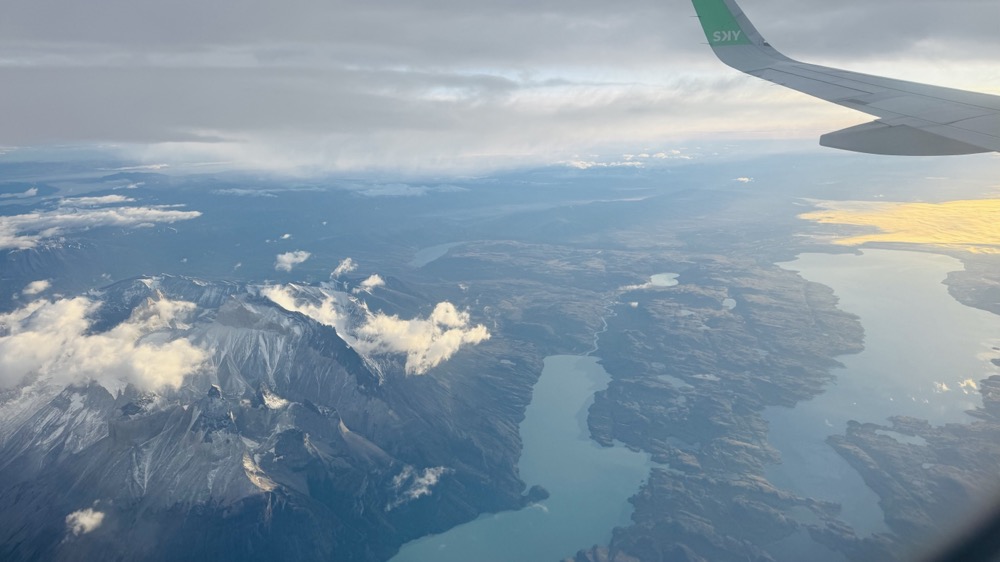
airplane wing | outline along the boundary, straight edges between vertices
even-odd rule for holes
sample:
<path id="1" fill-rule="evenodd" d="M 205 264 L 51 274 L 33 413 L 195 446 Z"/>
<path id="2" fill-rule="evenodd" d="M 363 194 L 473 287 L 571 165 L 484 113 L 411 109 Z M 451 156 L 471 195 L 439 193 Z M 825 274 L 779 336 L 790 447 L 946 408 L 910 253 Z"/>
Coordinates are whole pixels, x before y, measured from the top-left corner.
<path id="1" fill-rule="evenodd" d="M 824 146 L 865 153 L 897 155 L 951 155 L 1000 151 L 1000 96 L 941 87 L 870 75 L 805 63 L 788 58 L 770 46 L 754 27 L 734 0 L 692 0 L 710 46 L 722 62 L 740 71 L 813 96 L 878 117 L 875 121 L 822 135 L 819 143 Z"/>

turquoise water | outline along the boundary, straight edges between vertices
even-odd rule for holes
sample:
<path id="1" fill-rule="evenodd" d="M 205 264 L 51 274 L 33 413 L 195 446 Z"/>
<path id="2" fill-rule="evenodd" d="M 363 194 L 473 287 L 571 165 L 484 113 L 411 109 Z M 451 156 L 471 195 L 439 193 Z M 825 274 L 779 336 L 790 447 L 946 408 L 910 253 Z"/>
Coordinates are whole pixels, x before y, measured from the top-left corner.
<path id="1" fill-rule="evenodd" d="M 972 421 L 965 411 L 981 404 L 979 394 L 969 385 L 999 371 L 988 360 L 998 355 L 993 349 L 1000 337 L 1000 317 L 959 303 L 950 296 L 943 282 L 949 272 L 963 269 L 962 262 L 947 256 L 920 252 L 865 250 L 862 255 L 802 254 L 797 260 L 778 265 L 799 272 L 806 279 L 830 286 L 840 299 L 840 309 L 858 315 L 865 330 L 865 349 L 861 354 L 839 357 L 845 367 L 834 372 L 838 379 L 823 394 L 792 409 L 771 407 L 764 413 L 771 425 L 769 440 L 782 453 L 783 463 L 769 470 L 768 478 L 778 485 L 807 496 L 835 501 L 843 504 L 842 518 L 862 534 L 886 530 L 877 495 L 865 485 L 860 476 L 824 441 L 828 435 L 844 433 L 847 421 L 886 423 L 887 416 L 906 415 L 927 419 L 934 424 Z"/>
<path id="2" fill-rule="evenodd" d="M 610 378 L 594 357 L 552 356 L 547 358 L 520 429 L 524 447 L 519 466 L 521 477 L 529 486 L 540 484 L 552 494 L 547 500 L 521 510 L 487 515 L 438 535 L 423 538 L 406 544 L 392 561 L 479 562 L 553 562 L 573 555 L 580 549 L 609 542 L 613 527 L 628 524 L 632 509 L 627 499 L 636 493 L 652 467 L 648 455 L 632 451 L 622 446 L 603 448 L 590 439 L 585 418 L 595 391 L 605 388 Z"/>
<path id="3" fill-rule="evenodd" d="M 420 268 L 446 255 L 450 249 L 464 244 L 464 242 L 454 242 L 450 243 L 441 244 L 421 249 L 414 254 L 408 265 L 414 268 Z"/>

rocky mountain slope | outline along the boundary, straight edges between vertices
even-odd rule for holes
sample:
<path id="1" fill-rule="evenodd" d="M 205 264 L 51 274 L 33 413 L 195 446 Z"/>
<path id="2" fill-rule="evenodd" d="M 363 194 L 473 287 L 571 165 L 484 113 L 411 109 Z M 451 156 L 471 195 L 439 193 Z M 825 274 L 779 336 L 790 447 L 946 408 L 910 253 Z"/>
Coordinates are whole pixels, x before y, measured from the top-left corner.
<path id="1" fill-rule="evenodd" d="M 482 511 L 516 507 L 523 501 L 514 466 L 519 452 L 516 407 L 482 417 L 490 364 L 449 389 L 449 377 L 405 376 L 400 359 L 374 359 L 355 350 L 336 329 L 264 298 L 259 288 L 173 277 L 126 280 L 86 297 L 93 305 L 86 338 L 118 333 L 127 326 L 145 326 L 134 349 L 185 341 L 204 354 L 201 363 L 177 385 L 149 385 L 105 372 L 66 380 L 48 376 L 43 366 L 0 395 L 0 558 L 6 560 L 185 559 L 186 552 L 216 560 L 385 560 L 406 540 L 471 519 Z M 168 317 L 159 313 L 170 307 L 186 312 Z M 157 365 L 131 365 L 137 373 Z M 37 311 L 23 322 L 40 322 Z"/>

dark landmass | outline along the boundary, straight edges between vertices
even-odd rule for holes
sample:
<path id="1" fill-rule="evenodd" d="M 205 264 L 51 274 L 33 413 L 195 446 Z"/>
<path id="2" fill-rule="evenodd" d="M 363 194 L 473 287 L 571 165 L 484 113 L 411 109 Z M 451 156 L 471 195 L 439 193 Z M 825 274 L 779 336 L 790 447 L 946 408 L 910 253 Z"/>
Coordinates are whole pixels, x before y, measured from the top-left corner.
<path id="1" fill-rule="evenodd" d="M 884 557 L 885 549 L 880 540 L 858 541 L 848 527 L 836 518 L 840 506 L 797 496 L 774 488 L 763 476 L 765 467 L 781 460 L 767 442 L 768 427 L 760 413 L 770 405 L 790 406 L 821 393 L 839 354 L 860 352 L 862 331 L 856 317 L 839 311 L 831 290 L 775 266 L 761 267 L 752 262 L 705 258 L 680 276 L 681 285 L 664 289 L 626 292 L 621 300 L 631 303 L 618 307 L 601 339 L 602 362 L 614 379 L 606 391 L 599 392 L 588 421 L 595 439 L 609 447 L 616 440 L 652 453 L 654 460 L 670 468 L 654 469 L 648 482 L 632 501 L 635 507 L 632 526 L 616 530 L 608 551 L 612 559 L 770 560 L 769 547 L 796 533 L 814 528 L 831 536 L 835 550 L 854 549 L 859 559 Z"/>
<path id="2" fill-rule="evenodd" d="M 861 474 L 865 481 L 879 496 L 889 526 L 905 545 L 923 545 L 952 536 L 994 501 L 998 494 L 997 472 L 1000 465 L 1000 376 L 993 376 L 979 383 L 984 405 L 971 413 L 978 420 L 968 424 L 952 424 L 936 427 L 922 420 L 908 417 L 892 417 L 889 426 L 851 422 L 845 434 L 832 436 L 827 441 Z"/>
<path id="3" fill-rule="evenodd" d="M 821 393 L 839 354 L 860 352 L 863 333 L 856 320 L 840 312 L 830 291 L 765 263 L 770 259 L 779 260 L 789 241 L 735 221 L 727 250 L 714 246 L 710 220 L 699 226 L 676 225 L 687 250 L 672 271 L 681 272 L 679 287 L 623 294 L 600 344 L 602 362 L 615 381 L 596 398 L 589 420 L 594 439 L 610 447 L 616 440 L 646 451 L 669 468 L 654 469 L 645 487 L 631 500 L 635 507 L 632 526 L 616 530 L 610 545 L 579 552 L 574 560 L 745 560 L 798 559 L 781 545 L 789 540 L 813 542 L 804 548 L 839 553 L 848 560 L 879 561 L 912 559 L 913 551 L 975 513 L 976 498 L 994 497 L 1000 441 L 989 405 L 974 413 L 982 422 L 931 429 L 925 422 L 895 420 L 896 432 L 925 437 L 907 425 L 915 423 L 938 436 L 923 447 L 897 443 L 890 437 L 877 434 L 878 426 L 851 426 L 846 438 L 832 436 L 830 442 L 857 469 L 880 497 L 891 533 L 862 537 L 836 517 L 840 507 L 787 493 L 768 493 L 762 467 L 779 460 L 767 443 L 767 425 L 758 414 L 769 405 L 789 406 Z M 961 254 L 967 271 L 952 273 L 947 280 L 951 293 L 963 304 L 1000 314 L 1000 285 L 994 256 Z M 912 451 L 936 450 L 930 463 Z M 705 257 L 691 251 L 708 246 L 717 251 Z M 982 390 L 987 395 L 997 387 L 984 380 Z M 800 246 L 801 251 L 833 250 Z M 736 307 L 720 306 L 727 297 Z"/>
<path id="4" fill-rule="evenodd" d="M 73 187 L 91 183 L 96 196 L 141 181 L 129 195 L 140 201 L 201 211 L 204 217 L 174 226 L 127 230 L 103 228 L 71 233 L 52 245 L 0 254 L 0 312 L 24 305 L 20 292 L 29 281 L 52 279 L 52 291 L 72 296 L 153 270 L 185 276 L 163 279 L 163 294 L 196 302 L 206 312 L 195 330 L 231 329 L 288 351 L 276 376 L 261 371 L 262 356 L 243 351 L 237 362 L 159 404 L 133 391 L 115 397 L 98 385 L 71 387 L 48 400 L 0 450 L 0 558 L 9 559 L 181 558 L 386 560 L 404 541 L 444 530 L 486 512 L 514 509 L 545 499 L 545 490 L 527 487 L 518 478 L 519 426 L 546 355 L 596 353 L 614 380 L 589 410 L 588 426 L 598 443 L 646 450 L 660 464 L 634 497 L 633 524 L 615 531 L 609 545 L 581 546 L 575 562 L 791 560 L 781 549 L 791 540 L 860 561 L 897 559 L 958 508 L 954 498 L 974 498 L 996 479 L 996 382 L 981 385 L 985 403 L 974 424 L 933 428 L 914 420 L 894 419 L 891 426 L 855 426 L 830 441 L 880 495 L 892 534 L 861 537 L 838 518 L 839 506 L 779 490 L 763 477 L 765 467 L 781 460 L 768 441 L 763 408 L 798 404 L 822 392 L 840 355 L 860 351 L 863 333 L 857 319 L 840 311 L 830 290 L 773 265 L 805 251 L 851 251 L 798 235 L 814 228 L 795 217 L 809 207 L 798 198 L 848 197 L 846 185 L 805 185 L 796 171 L 781 185 L 733 183 L 760 161 L 738 161 L 655 172 L 550 170 L 455 183 L 460 189 L 418 197 L 366 198 L 329 180 L 279 182 L 250 175 L 185 177 L 130 173 L 72 179 Z M 384 384 L 344 346 L 334 330 L 246 295 L 245 285 L 280 280 L 316 285 L 347 255 L 388 280 L 368 301 L 376 309 L 410 318 L 447 299 L 489 327 L 492 339 L 462 351 L 423 377 L 390 376 Z M 162 453 L 164 469 L 148 481 L 130 472 L 150 449 L 149 442 L 189 453 L 194 467 L 220 466 L 236 475 L 241 492 L 231 496 L 207 486 L 207 470 L 190 479 Z M 1000 280 L 989 258 L 965 255 L 967 270 L 948 277 L 951 293 L 965 304 L 1000 313 Z M 154 295 L 115 290 L 105 289 L 106 306 L 94 330 L 109 329 Z M 65 514 L 93 504 L 109 513 L 103 527 L 82 536 L 67 536 Z M 445 468 L 432 493 L 400 503 L 402 491 L 427 469 Z M 294 272 L 275 272 L 274 254 L 295 249 L 313 252 Z M 409 262 L 420 248 L 458 242 L 445 256 L 415 269 Z M 61 171 L 61 167 L 23 166 L 3 167 L 18 178 Z M 677 287 L 644 287 L 651 274 L 679 273 Z M 83 398 L 98 416 L 81 420 L 71 406 Z M 927 447 L 898 442 L 884 431 L 926 440 Z M 268 406 L 268 392 L 290 402 L 280 412 Z M 49 443 L 58 421 L 71 430 Z M 4 193 L 23 193 L 26 184 L 10 183 Z M 0 208 L 2 214 L 19 213 L 20 202 Z M 876 193 L 899 188 L 891 176 Z M 196 291 L 184 279 L 210 279 Z M 256 468 L 242 466 L 247 450 Z"/>
<path id="5" fill-rule="evenodd" d="M 995 314 L 1000 314 L 1000 274 L 997 269 L 998 260 L 996 255 L 985 255 L 963 253 L 952 253 L 964 263 L 965 270 L 950 273 L 946 281 L 951 295 L 960 302 L 968 306 L 982 309 Z"/>

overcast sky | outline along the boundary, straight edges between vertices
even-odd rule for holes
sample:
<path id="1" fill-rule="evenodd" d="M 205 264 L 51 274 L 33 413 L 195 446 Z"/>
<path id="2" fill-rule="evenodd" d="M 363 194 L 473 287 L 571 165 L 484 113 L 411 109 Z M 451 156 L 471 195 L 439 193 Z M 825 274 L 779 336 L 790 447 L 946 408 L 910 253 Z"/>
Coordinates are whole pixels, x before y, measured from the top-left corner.
<path id="1" fill-rule="evenodd" d="M 699 140 L 757 137 L 814 139 L 820 133 L 872 119 L 747 77 L 719 63 L 706 45 L 689 0 L 545 0 L 471 1 L 171 0 L 3 0 L 0 23 L 0 145 L 23 146 L 69 142 L 122 143 L 149 160 L 178 158 L 237 161 L 278 168 L 461 170 L 564 161 L 610 151 L 661 151 Z M 996 0 L 838 0 L 742 0 L 742 7 L 772 44 L 794 58 L 902 78 L 1000 93 L 1000 3 Z"/>

